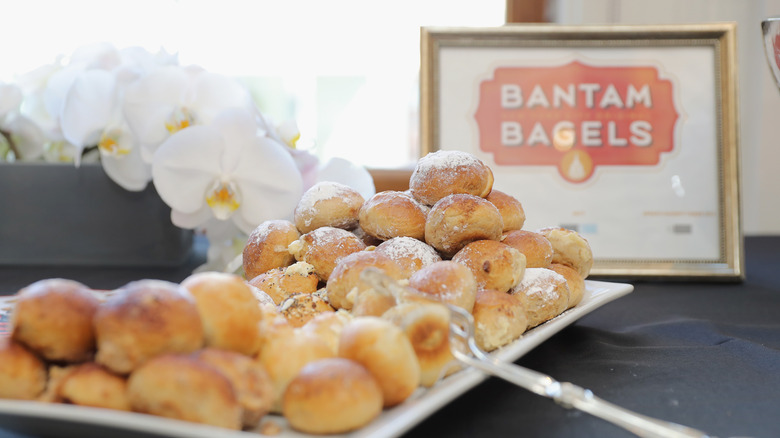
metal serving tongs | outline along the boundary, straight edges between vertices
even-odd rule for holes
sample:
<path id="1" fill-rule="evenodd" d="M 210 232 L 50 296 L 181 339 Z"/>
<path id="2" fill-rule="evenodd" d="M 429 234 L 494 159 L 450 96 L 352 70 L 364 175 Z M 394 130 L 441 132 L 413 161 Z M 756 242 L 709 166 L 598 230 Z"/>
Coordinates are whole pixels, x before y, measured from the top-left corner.
<path id="1" fill-rule="evenodd" d="M 447 305 L 450 310 L 450 347 L 456 359 L 483 372 L 506 380 L 539 395 L 553 399 L 562 406 L 569 409 L 575 408 L 605 420 L 623 428 L 641 437 L 664 438 L 672 438 L 709 437 L 705 432 L 685 426 L 644 416 L 608 402 L 596 396 L 589 390 L 567 382 L 561 383 L 546 375 L 511 363 L 503 363 L 488 355 L 477 346 L 474 335 L 474 321 L 472 315 L 463 309 L 452 305 Z M 462 350 L 467 347 L 468 352 Z"/>
<path id="2" fill-rule="evenodd" d="M 710 437 L 706 433 L 692 428 L 638 414 L 596 397 L 591 391 L 569 383 L 561 383 L 546 375 L 511 363 L 503 363 L 487 354 L 477 346 L 474 335 L 474 321 L 472 315 L 464 309 L 447 304 L 450 311 L 450 348 L 455 358 L 462 363 L 486 373 L 506 380 L 539 395 L 553 399 L 564 408 L 575 408 L 615 424 L 641 437 L 650 438 L 671 438 Z M 365 268 L 359 277 L 378 291 L 398 297 L 405 293 L 413 293 L 377 268 Z"/>

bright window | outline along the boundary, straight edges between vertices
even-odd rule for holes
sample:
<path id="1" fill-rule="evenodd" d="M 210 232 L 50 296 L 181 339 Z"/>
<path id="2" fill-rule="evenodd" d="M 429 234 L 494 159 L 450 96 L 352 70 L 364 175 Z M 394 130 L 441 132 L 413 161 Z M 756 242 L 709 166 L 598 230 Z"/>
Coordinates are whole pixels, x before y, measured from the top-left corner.
<path id="1" fill-rule="evenodd" d="M 51 62 L 59 55 L 67 55 L 81 45 L 101 41 L 111 42 L 118 48 L 138 46 L 155 51 L 161 48 L 178 53 L 180 64 L 199 64 L 208 70 L 242 78 L 252 90 L 261 109 L 277 121 L 294 117 L 302 131 L 301 147 L 310 148 L 322 157 L 343 156 L 368 167 L 399 167 L 412 163 L 419 155 L 418 127 L 419 109 L 419 26 L 424 25 L 449 26 L 492 26 L 504 24 L 505 0 L 397 0 L 392 2 L 363 0 L 207 0 L 33 1 L 13 3 L 13 11 L 0 27 L 0 37 L 4 43 L 3 61 L 0 65 L 0 80 L 12 81 L 15 75 Z"/>

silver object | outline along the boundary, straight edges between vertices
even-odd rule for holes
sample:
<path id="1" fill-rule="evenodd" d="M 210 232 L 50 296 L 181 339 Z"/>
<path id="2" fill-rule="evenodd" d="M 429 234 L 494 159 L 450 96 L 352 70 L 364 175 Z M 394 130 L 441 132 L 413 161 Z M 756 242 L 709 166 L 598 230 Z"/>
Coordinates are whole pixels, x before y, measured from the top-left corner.
<path id="1" fill-rule="evenodd" d="M 470 313 L 461 308 L 447 304 L 450 312 L 450 328 L 449 332 L 450 348 L 455 358 L 462 363 L 477 369 L 487 374 L 501 378 L 536 394 L 553 399 L 560 405 L 566 408 L 575 408 L 621 427 L 641 437 L 650 438 L 688 438 L 692 437 L 709 438 L 708 434 L 689 427 L 656 419 L 636 413 L 608 402 L 596 396 L 589 390 L 570 383 L 561 383 L 546 375 L 514 364 L 501 362 L 487 354 L 478 347 L 474 335 L 474 320 Z M 390 294 L 397 297 L 405 292 L 405 288 L 380 270 L 375 268 L 365 268 L 359 277 L 378 291 Z"/>
<path id="2" fill-rule="evenodd" d="M 567 382 L 561 383 L 546 375 L 511 363 L 502 363 L 488 355 L 477 346 L 474 336 L 474 321 L 472 315 L 459 307 L 448 305 L 451 314 L 450 329 L 450 347 L 456 359 L 483 372 L 506 380 L 539 395 L 553 399 L 564 408 L 575 408 L 621 427 L 641 437 L 654 438 L 675 438 L 708 437 L 706 433 L 689 427 L 648 417 L 631 411 L 608 402 L 596 396 L 589 390 Z"/>

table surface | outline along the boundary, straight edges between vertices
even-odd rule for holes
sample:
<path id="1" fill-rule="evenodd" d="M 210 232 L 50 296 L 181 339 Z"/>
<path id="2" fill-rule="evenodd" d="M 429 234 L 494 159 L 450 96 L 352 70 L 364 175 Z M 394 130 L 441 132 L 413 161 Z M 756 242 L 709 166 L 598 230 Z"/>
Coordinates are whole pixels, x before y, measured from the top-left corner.
<path id="1" fill-rule="evenodd" d="M 595 311 L 559 333 L 519 360 L 518 364 L 589 389 L 604 399 L 643 414 L 701 429 L 713 436 L 780 437 L 780 236 L 754 236 L 745 238 L 746 278 L 742 283 L 634 281 L 634 292 Z M 519 437 L 628 437 L 633 435 L 587 414 L 562 408 L 550 400 L 537 396 L 498 379 L 490 378 L 437 412 L 409 431 L 405 437 Z M 189 275 L 194 267 L 203 262 L 201 247 L 184 266 L 173 268 L 139 269 L 52 267 L 0 267 L 0 291 L 9 294 L 40 278 L 61 277 L 75 279 L 95 288 L 114 288 L 141 277 L 179 281 Z M 0 424 L 0 438 L 25 438 L 29 436 L 6 430 Z"/>

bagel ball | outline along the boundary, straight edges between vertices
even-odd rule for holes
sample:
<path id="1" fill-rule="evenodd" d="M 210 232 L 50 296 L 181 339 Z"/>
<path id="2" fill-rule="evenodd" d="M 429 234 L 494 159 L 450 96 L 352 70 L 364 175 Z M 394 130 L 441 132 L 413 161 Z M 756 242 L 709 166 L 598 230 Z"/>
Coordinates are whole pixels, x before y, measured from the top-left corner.
<path id="1" fill-rule="evenodd" d="M 361 273 L 368 267 L 377 268 L 393 279 L 399 280 L 403 278 L 403 272 L 398 264 L 382 252 L 374 251 L 359 251 L 343 257 L 332 271 L 326 286 L 328 300 L 335 309 L 352 309 L 359 295 L 373 287 L 361 279 Z"/>
<path id="2" fill-rule="evenodd" d="M 204 343 L 204 333 L 202 321 L 194 297 L 186 288 L 176 284 L 159 280 L 139 280 L 125 285 L 97 309 L 94 319 L 97 342 L 96 362 L 119 374 L 128 374 L 147 360 L 164 353 L 190 353 L 202 347 Z"/>
<path id="3" fill-rule="evenodd" d="M 255 355 L 263 344 L 259 332 L 258 327 L 263 315 L 253 292 L 241 277 L 233 274 L 214 272 L 203 272 L 193 274 L 181 282 L 181 286 L 187 289 L 194 297 L 203 325 L 205 340 L 205 346 L 235 351 L 246 355 Z"/>
<path id="4" fill-rule="evenodd" d="M 103 367 L 93 362 L 86 362 L 67 372 L 61 379 L 57 385 L 57 400 L 77 405 L 127 411 L 131 410 L 127 389 L 127 381 L 125 377 L 114 374 Z"/>
<path id="5" fill-rule="evenodd" d="M 90 359 L 94 352 L 96 342 L 92 321 L 93 317 L 99 306 L 99 301 L 86 286 L 76 281 L 63 279 L 47 279 L 35 282 L 18 292 L 16 307 L 12 317 L 12 338 L 25 345 L 45 359 L 53 361 L 78 362 Z"/>
<path id="6" fill-rule="evenodd" d="M 588 241 L 581 235 L 575 231 L 559 227 L 546 227 L 536 231 L 541 234 L 549 240 L 552 245 L 554 253 L 552 262 L 569 266 L 576 270 L 584 280 L 587 278 L 593 265 L 593 253 Z"/>
<path id="7" fill-rule="evenodd" d="M 441 257 L 435 249 L 423 241 L 409 237 L 396 237 L 383 242 L 376 247 L 375 251 L 387 255 L 401 267 L 404 278 L 408 278 L 415 272 L 423 267 L 442 260 Z"/>
<path id="8" fill-rule="evenodd" d="M 526 270 L 522 281 L 510 292 L 521 300 L 527 316 L 529 328 L 534 327 L 559 315 L 568 308 L 569 291 L 565 278 L 561 275 L 547 268 L 530 268 Z"/>
<path id="9" fill-rule="evenodd" d="M 283 400 L 282 413 L 293 429 L 310 434 L 341 434 L 357 429 L 369 423 L 381 413 L 383 400 L 382 391 L 373 375 L 363 366 L 357 362 L 343 358 L 330 358 L 315 361 L 305 365 L 287 387 Z"/>
<path id="10" fill-rule="evenodd" d="M 494 189 L 487 195 L 486 199 L 495 205 L 501 214 L 504 226 L 502 232 L 521 229 L 525 223 L 526 217 L 522 204 L 514 197 L 504 192 Z"/>
<path id="11" fill-rule="evenodd" d="M 574 307 L 581 302 L 586 291 L 585 281 L 577 271 L 568 266 L 556 263 L 550 265 L 549 269 L 563 276 L 566 280 L 569 291 L 568 309 Z"/>
<path id="12" fill-rule="evenodd" d="M 44 392 L 47 382 L 47 371 L 45 363 L 35 354 L 23 345 L 9 338 L 0 337 L 0 398 L 9 399 L 32 400 L 36 399 Z"/>
<path id="13" fill-rule="evenodd" d="M 358 214 L 365 199 L 354 189 L 346 185 L 331 181 L 324 181 L 315 184 L 304 193 L 294 211 L 294 222 L 299 231 L 304 234 L 321 227 L 332 227 L 350 230 L 356 227 L 359 221 Z"/>
<path id="14" fill-rule="evenodd" d="M 469 268 L 462 264 L 452 261 L 445 260 L 431 264 L 417 271 L 409 280 L 409 287 L 421 293 L 424 297 L 432 300 L 450 304 L 460 307 L 469 312 L 472 312 L 478 286 L 475 276 Z"/>
<path id="15" fill-rule="evenodd" d="M 461 151 L 440 150 L 428 154 L 419 159 L 410 178 L 409 190 L 413 197 L 423 204 L 431 206 L 446 196 L 453 194 L 469 194 L 484 198 L 491 192 L 494 179 L 490 168 L 472 154 Z"/>
<path id="16" fill-rule="evenodd" d="M 360 227 L 368 234 L 383 241 L 396 237 L 405 236 L 417 239 L 424 239 L 426 217 L 428 209 L 406 192 L 394 191 L 384 191 L 375 194 L 364 203 L 359 212 L 359 219 Z"/>
<path id="17" fill-rule="evenodd" d="M 521 336 L 528 329 L 528 321 L 523 302 L 519 297 L 505 292 L 487 289 L 478 291 L 472 314 L 474 318 L 476 343 L 484 351 L 492 351 L 513 341 Z"/>
<path id="18" fill-rule="evenodd" d="M 526 267 L 526 261 L 525 256 L 513 247 L 494 240 L 478 240 L 468 244 L 453 257 L 452 261 L 462 264 L 471 270 L 480 289 L 491 289 L 506 292 L 518 284 L 522 277 Z"/>
<path id="19" fill-rule="evenodd" d="M 347 255 L 366 249 L 365 243 L 356 235 L 343 229 L 332 227 L 321 227 L 302 235 L 299 239 L 291 243 L 288 249 L 295 257 L 297 261 L 303 261 L 313 266 L 313 271 L 322 282 L 327 282 L 329 277 L 340 260 Z"/>
<path id="20" fill-rule="evenodd" d="M 128 381 L 128 396 L 133 411 L 236 430 L 242 429 L 242 409 L 233 386 L 228 378 L 216 368 L 189 355 L 165 354 L 151 359 L 143 364 L 130 375 Z"/>
<path id="21" fill-rule="evenodd" d="M 268 220 L 261 224 L 251 232 L 242 252 L 244 273 L 246 278 L 250 280 L 272 269 L 288 266 L 294 262 L 295 258 L 287 249 L 289 245 L 300 237 L 300 233 L 292 222 L 285 220 Z"/>
<path id="22" fill-rule="evenodd" d="M 264 366 L 271 380 L 273 388 L 273 401 L 271 411 L 277 413 L 281 412 L 283 396 L 288 385 L 305 365 L 315 360 L 333 357 L 334 353 L 323 339 L 293 328 L 285 329 L 277 326 L 272 332 L 256 359 Z"/>
<path id="23" fill-rule="evenodd" d="M 449 334 L 450 313 L 449 309 L 440 304 L 412 303 L 402 303 L 390 309 L 382 315 L 382 318 L 389 320 L 399 327 L 411 342 L 420 365 L 421 373 L 421 385 L 428 387 L 432 386 L 448 373 L 449 366 L 455 360 L 450 349 Z M 452 372 L 457 368 L 451 367 Z"/>
<path id="24" fill-rule="evenodd" d="M 502 234 L 503 226 L 503 220 L 497 207 L 483 198 L 467 194 L 453 194 L 443 198 L 432 207 L 427 217 L 425 235 L 426 242 L 440 252 L 445 257 L 451 257 L 469 243 L 478 240 L 499 240 Z"/>
<path id="25" fill-rule="evenodd" d="M 205 348 L 194 353 L 195 358 L 216 368 L 231 382 L 242 410 L 242 425 L 246 428 L 252 428 L 258 425 L 262 417 L 270 411 L 274 398 L 273 386 L 266 370 L 260 363 L 247 356 L 236 352 L 214 348 Z"/>
<path id="26" fill-rule="evenodd" d="M 548 268 L 552 262 L 554 253 L 552 244 L 545 236 L 539 233 L 525 230 L 511 230 L 503 234 L 500 241 L 520 251 L 526 258 L 526 268 Z"/>
<path id="27" fill-rule="evenodd" d="M 356 361 L 368 369 L 377 381 L 382 391 L 384 408 L 394 406 L 406 400 L 416 389 L 420 385 L 421 371 L 413 346 L 402 330 L 391 322 L 377 317 L 365 316 L 355 318 L 343 328 L 339 341 L 339 349 L 338 356 Z"/>

